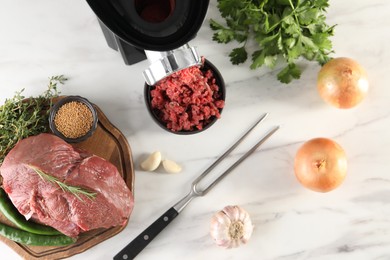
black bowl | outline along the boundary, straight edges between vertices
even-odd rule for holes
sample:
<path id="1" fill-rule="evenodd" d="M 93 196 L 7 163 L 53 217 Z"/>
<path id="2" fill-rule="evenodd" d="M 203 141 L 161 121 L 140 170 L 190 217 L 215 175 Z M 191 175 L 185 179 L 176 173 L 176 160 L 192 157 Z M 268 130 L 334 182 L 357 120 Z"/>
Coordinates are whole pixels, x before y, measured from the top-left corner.
<path id="1" fill-rule="evenodd" d="M 152 108 L 151 101 L 152 100 L 151 96 L 151 92 L 156 86 L 151 86 L 145 83 L 144 90 L 144 96 L 147 109 L 153 120 L 162 128 L 171 133 L 182 135 L 187 135 L 199 133 L 207 129 L 213 125 L 218 119 L 217 117 L 213 116 L 207 125 L 204 125 L 200 130 L 198 129 L 189 131 L 185 130 L 179 131 L 174 131 L 168 128 L 166 122 L 165 122 L 159 118 L 157 109 Z M 212 63 L 205 59 L 204 64 L 201 68 L 202 72 L 203 71 L 211 70 L 218 86 L 219 87 L 218 91 L 220 96 L 220 100 L 225 101 L 226 91 L 225 83 L 221 74 L 218 70 Z M 219 109 L 221 115 L 223 108 Z"/>
<path id="2" fill-rule="evenodd" d="M 98 120 L 98 116 L 96 111 L 92 103 L 86 99 L 82 97 L 78 96 L 67 96 L 62 98 L 51 107 L 49 118 L 49 126 L 52 132 L 56 135 L 64 140 L 69 143 L 76 143 L 81 142 L 89 138 L 95 131 L 97 127 Z M 72 101 L 74 101 L 79 102 L 84 104 L 89 108 L 92 113 L 93 118 L 93 122 L 90 130 L 84 135 L 80 137 L 76 138 L 69 138 L 65 136 L 59 131 L 57 129 L 55 125 L 54 120 L 55 117 L 57 112 L 61 106 Z"/>

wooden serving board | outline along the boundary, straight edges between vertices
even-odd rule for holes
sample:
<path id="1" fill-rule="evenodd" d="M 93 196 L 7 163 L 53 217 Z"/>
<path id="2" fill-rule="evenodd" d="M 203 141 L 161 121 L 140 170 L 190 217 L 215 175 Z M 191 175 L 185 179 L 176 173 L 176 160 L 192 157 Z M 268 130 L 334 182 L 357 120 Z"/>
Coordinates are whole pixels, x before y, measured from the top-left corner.
<path id="1" fill-rule="evenodd" d="M 71 145 L 85 150 L 106 159 L 116 166 L 119 172 L 134 195 L 134 170 L 131 149 L 124 135 L 114 126 L 110 122 L 98 106 L 94 105 L 98 115 L 98 125 L 94 134 L 88 139 L 80 143 Z M 76 243 L 72 245 L 55 247 L 33 246 L 28 246 L 16 243 L 4 237 L 0 236 L 0 240 L 10 247 L 25 259 L 63 259 L 82 252 L 117 234 L 123 230 L 125 226 L 106 229 L 99 229 L 81 233 Z M 0 212 L 0 222 L 10 225 L 11 224 Z"/>

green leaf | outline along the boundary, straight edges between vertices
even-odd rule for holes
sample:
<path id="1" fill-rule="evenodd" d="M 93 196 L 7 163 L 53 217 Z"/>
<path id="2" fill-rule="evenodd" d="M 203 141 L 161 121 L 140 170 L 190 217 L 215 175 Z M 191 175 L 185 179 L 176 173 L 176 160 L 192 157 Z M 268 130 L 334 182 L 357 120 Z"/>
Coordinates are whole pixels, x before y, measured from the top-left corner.
<path id="1" fill-rule="evenodd" d="M 286 48 L 291 49 L 295 46 L 296 42 L 297 42 L 295 38 L 289 38 L 285 40 L 285 44 Z"/>
<path id="2" fill-rule="evenodd" d="M 227 17 L 233 15 L 238 11 L 236 10 L 242 10 L 245 6 L 246 3 L 242 1 L 238 0 L 218 0 L 218 4 L 217 7 L 218 7 L 222 17 Z"/>
<path id="3" fill-rule="evenodd" d="M 299 40 L 292 49 L 287 50 L 287 62 L 290 63 L 291 63 L 296 59 L 302 55 L 305 51 L 304 47 L 303 47 L 301 42 Z"/>
<path id="4" fill-rule="evenodd" d="M 292 24 L 296 25 L 294 18 L 290 15 L 289 15 L 284 18 L 283 19 L 283 23 L 288 25 L 292 25 Z"/>
<path id="5" fill-rule="evenodd" d="M 213 40 L 219 43 L 227 43 L 233 40 L 235 36 L 234 31 L 228 30 L 219 30 L 219 31 L 213 34 Z"/>
<path id="6" fill-rule="evenodd" d="M 332 48 L 332 43 L 328 37 L 328 34 L 322 33 L 317 33 L 312 36 L 313 42 L 315 44 L 321 49 L 324 50 L 331 50 Z"/>
<path id="7" fill-rule="evenodd" d="M 299 79 L 301 74 L 301 70 L 296 66 L 297 65 L 293 63 L 288 65 L 277 74 L 277 79 L 283 83 L 289 83 L 293 80 L 291 79 Z"/>
<path id="8" fill-rule="evenodd" d="M 225 28 L 214 20 L 212 19 L 210 19 L 209 23 L 211 30 L 216 31 L 216 30 L 225 29 Z"/>
<path id="9" fill-rule="evenodd" d="M 214 30 L 222 30 L 226 29 L 225 27 L 219 24 L 219 23 L 212 19 L 210 19 L 209 24 L 211 29 Z"/>
<path id="10" fill-rule="evenodd" d="M 316 0 L 313 2 L 315 3 L 313 4 L 321 10 L 325 10 L 325 8 L 329 7 L 328 0 Z"/>
<path id="11" fill-rule="evenodd" d="M 281 19 L 285 21 L 289 21 L 290 24 L 295 22 L 294 15 L 295 10 L 293 10 L 290 4 L 284 8 L 282 14 Z"/>
<path id="12" fill-rule="evenodd" d="M 299 19 L 301 24 L 305 25 L 309 25 L 310 24 L 317 19 L 317 18 L 319 14 L 319 10 L 317 8 L 313 8 L 304 11 L 299 14 Z"/>
<path id="13" fill-rule="evenodd" d="M 276 0 L 277 4 L 282 5 L 290 6 L 290 4 L 289 0 Z"/>
<path id="14" fill-rule="evenodd" d="M 301 38 L 302 44 L 307 48 L 314 51 L 318 50 L 318 48 L 316 44 L 315 44 L 311 38 L 307 37 L 302 35 Z"/>
<path id="15" fill-rule="evenodd" d="M 235 40 L 240 43 L 244 42 L 246 41 L 248 37 L 247 34 L 241 33 L 242 32 L 238 32 L 234 34 L 234 40 Z"/>
<path id="16" fill-rule="evenodd" d="M 313 35 L 322 31 L 320 26 L 317 26 L 319 25 L 312 23 L 314 24 L 310 24 L 306 26 L 306 27 L 309 31 L 311 35 Z"/>
<path id="17" fill-rule="evenodd" d="M 327 62 L 331 60 L 331 56 L 330 58 L 328 54 L 324 55 L 322 54 L 318 54 L 316 57 L 316 59 L 321 66 L 322 66 L 327 63 Z"/>
<path id="18" fill-rule="evenodd" d="M 264 15 L 254 4 L 251 4 L 251 5 L 247 7 L 245 14 L 245 15 L 242 16 L 245 17 L 245 22 L 244 20 L 245 25 L 259 26 L 261 24 L 257 22 L 261 20 L 262 20 Z"/>
<path id="19" fill-rule="evenodd" d="M 259 51 L 255 51 L 252 56 L 252 64 L 250 66 L 251 69 L 255 69 L 262 66 L 265 62 L 265 55 L 264 50 L 257 50 Z"/>
<path id="20" fill-rule="evenodd" d="M 269 16 L 269 30 L 266 31 L 266 33 L 269 33 L 276 29 L 280 24 L 280 18 L 278 14 L 271 14 L 273 15 Z"/>
<path id="21" fill-rule="evenodd" d="M 267 43 L 275 41 L 275 39 L 277 39 L 279 37 L 280 33 L 276 33 L 276 34 L 271 35 L 264 38 L 260 38 L 256 38 L 256 41 L 260 44 L 258 45 L 265 46 Z M 265 36 L 263 35 L 261 35 L 261 36 Z M 259 36 L 260 37 L 260 34 Z"/>
<path id="22" fill-rule="evenodd" d="M 240 47 L 238 48 L 234 48 L 229 55 L 231 63 L 236 65 L 242 63 L 244 63 L 247 59 L 247 55 L 248 55 L 246 50 L 245 47 Z"/>
<path id="23" fill-rule="evenodd" d="M 310 61 L 314 60 L 316 57 L 316 53 L 311 50 L 306 50 L 306 52 L 302 54 L 304 58 Z"/>
<path id="24" fill-rule="evenodd" d="M 272 55 L 274 56 L 266 56 L 264 60 L 264 63 L 268 68 L 273 69 L 275 67 L 277 59 L 278 56 L 276 55 Z"/>
<path id="25" fill-rule="evenodd" d="M 289 35 L 293 36 L 297 36 L 302 33 L 300 32 L 301 28 L 295 23 L 291 24 L 289 24 L 284 27 L 285 29 L 285 31 L 284 32 Z"/>

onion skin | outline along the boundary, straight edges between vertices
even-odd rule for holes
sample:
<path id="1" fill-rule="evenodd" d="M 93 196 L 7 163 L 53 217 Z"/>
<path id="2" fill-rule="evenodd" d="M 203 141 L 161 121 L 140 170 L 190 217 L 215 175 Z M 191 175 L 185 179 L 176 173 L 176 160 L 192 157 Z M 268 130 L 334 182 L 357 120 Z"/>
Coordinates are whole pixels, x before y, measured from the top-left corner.
<path id="1" fill-rule="evenodd" d="M 347 172 L 347 162 L 346 155 L 342 147 L 331 139 L 323 138 L 314 138 L 304 143 L 298 150 L 295 157 L 294 168 L 295 174 L 299 182 L 305 187 L 314 191 L 321 192 L 328 192 L 338 187 L 345 179 Z"/>
<path id="2" fill-rule="evenodd" d="M 369 87 L 368 77 L 365 69 L 352 59 L 343 57 L 335 58 L 326 63 L 321 69 L 318 74 L 317 83 L 317 88 L 322 99 L 333 106 L 343 109 L 346 109 L 354 107 L 362 101 L 367 94 Z"/>

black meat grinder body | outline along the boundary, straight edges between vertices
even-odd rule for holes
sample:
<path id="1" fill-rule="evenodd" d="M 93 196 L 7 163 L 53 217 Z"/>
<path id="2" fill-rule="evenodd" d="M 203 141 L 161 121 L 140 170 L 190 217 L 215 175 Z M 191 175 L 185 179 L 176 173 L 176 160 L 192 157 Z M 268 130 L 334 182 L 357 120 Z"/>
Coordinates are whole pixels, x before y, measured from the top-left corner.
<path id="1" fill-rule="evenodd" d="M 98 18 L 105 37 L 109 47 L 120 52 L 126 65 L 130 65 L 148 58 L 150 65 L 143 73 L 145 79 L 147 84 L 152 85 L 158 81 L 176 71 L 195 65 L 201 65 L 201 59 L 194 47 L 189 47 L 188 42 L 195 37 L 203 22 L 209 5 L 209 0 L 91 0 L 86 0 Z"/>

